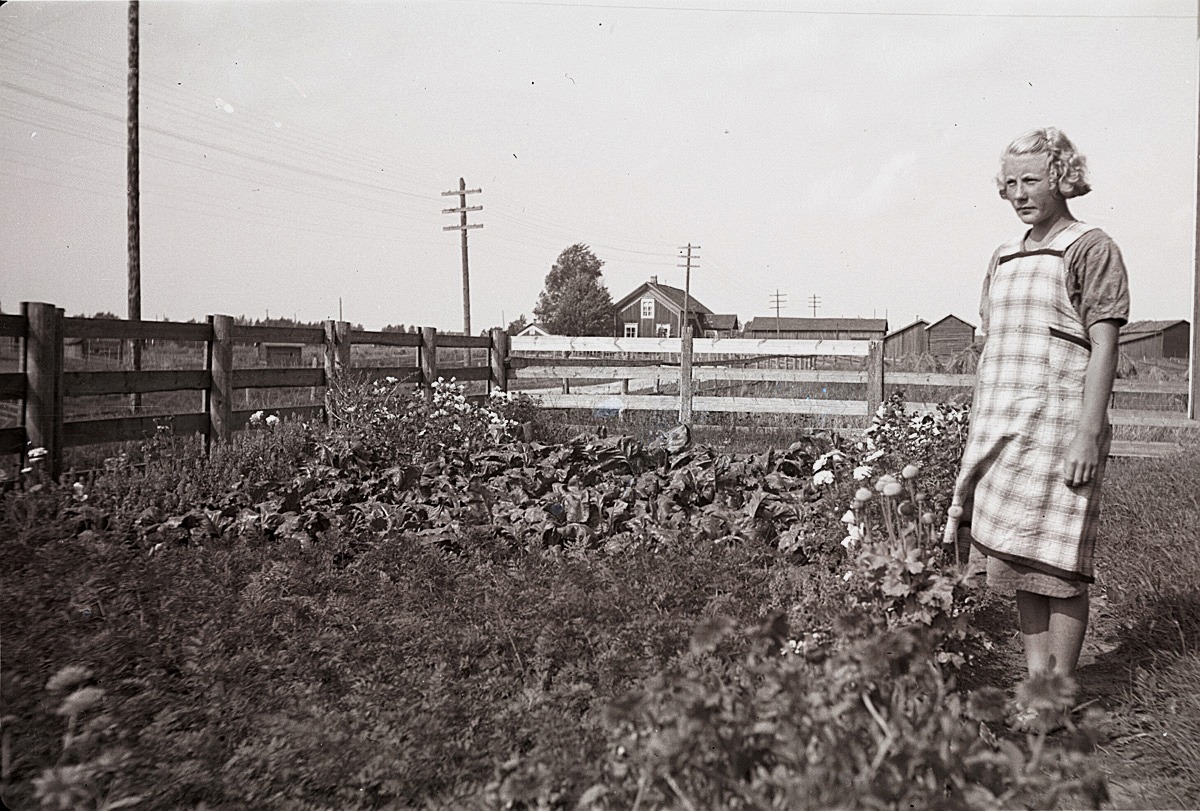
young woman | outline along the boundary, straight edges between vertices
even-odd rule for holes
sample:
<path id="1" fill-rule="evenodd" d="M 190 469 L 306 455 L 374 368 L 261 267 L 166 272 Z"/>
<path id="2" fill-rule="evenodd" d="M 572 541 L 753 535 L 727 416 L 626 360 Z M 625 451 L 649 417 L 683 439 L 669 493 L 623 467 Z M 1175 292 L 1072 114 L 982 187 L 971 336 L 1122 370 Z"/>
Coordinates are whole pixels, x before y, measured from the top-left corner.
<path id="1" fill-rule="evenodd" d="M 1088 622 L 1088 584 L 1093 581 L 1093 550 L 1097 529 L 1101 486 L 1111 433 L 1106 413 L 1116 367 L 1118 330 L 1127 321 L 1129 301 L 1126 273 L 1120 251 L 1108 235 L 1073 218 L 1067 200 L 1090 192 L 1084 158 L 1062 132 L 1049 128 L 1031 131 L 1012 142 L 1002 154 L 998 191 L 1029 229 L 994 252 L 983 287 L 981 314 L 985 344 L 979 360 L 970 430 L 946 531 L 947 543 L 956 541 L 960 524 L 968 530 L 975 546 L 987 556 L 988 586 L 1015 593 L 1029 673 L 1074 673 Z"/>

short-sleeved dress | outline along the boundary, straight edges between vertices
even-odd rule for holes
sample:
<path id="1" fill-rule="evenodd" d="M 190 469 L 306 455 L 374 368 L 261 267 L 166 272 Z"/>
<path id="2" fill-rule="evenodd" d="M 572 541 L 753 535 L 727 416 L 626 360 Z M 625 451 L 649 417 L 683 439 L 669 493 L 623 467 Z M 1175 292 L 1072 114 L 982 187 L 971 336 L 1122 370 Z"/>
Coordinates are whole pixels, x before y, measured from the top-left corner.
<path id="1" fill-rule="evenodd" d="M 985 283 L 981 313 L 986 340 L 979 362 L 970 430 L 952 503 L 963 507 L 974 543 L 988 557 L 1007 564 L 1003 585 L 1064 597 L 1082 591 L 1093 579 L 1093 555 L 1100 504 L 1100 491 L 1111 434 L 1107 418 L 1101 432 L 1099 469 L 1089 483 L 1073 488 L 1063 481 L 1062 460 L 1079 424 L 1090 348 L 1088 328 L 1100 319 L 1126 320 L 1129 299 L 1124 266 L 1117 248 L 1104 233 L 1074 221 L 1038 250 L 1024 251 L 1024 236 L 1005 244 L 996 252 Z M 1068 262 L 1066 256 L 1082 237 L 1089 249 Z M 1041 588 L 1042 581 L 1067 584 L 1065 592 Z M 957 527 L 948 525 L 947 536 L 951 539 Z M 997 578 L 989 565 L 989 584 Z"/>

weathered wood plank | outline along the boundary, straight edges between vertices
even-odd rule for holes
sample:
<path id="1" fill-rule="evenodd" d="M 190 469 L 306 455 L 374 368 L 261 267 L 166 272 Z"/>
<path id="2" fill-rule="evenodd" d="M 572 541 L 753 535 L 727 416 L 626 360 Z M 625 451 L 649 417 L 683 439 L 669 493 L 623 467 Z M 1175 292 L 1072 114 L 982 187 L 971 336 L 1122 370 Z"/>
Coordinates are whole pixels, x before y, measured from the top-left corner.
<path id="1" fill-rule="evenodd" d="M 524 365 L 509 370 L 510 379 L 532 380 L 537 379 L 639 379 L 655 377 L 666 379 L 678 379 L 681 367 L 666 365 L 640 365 L 600 366 L 579 365 L 572 359 L 568 361 L 547 361 L 548 365 Z M 736 367 L 728 368 L 692 365 L 692 379 L 698 381 L 760 381 L 864 384 L 866 373 L 859 371 L 764 369 Z"/>
<path id="2" fill-rule="evenodd" d="M 264 326 L 234 325 L 232 332 L 232 340 L 237 343 L 294 343 L 318 345 L 324 343 L 325 333 L 323 327 L 277 326 Z"/>
<path id="3" fill-rule="evenodd" d="M 1188 388 L 1188 381 L 1159 381 L 1132 379 L 1123 379 L 1114 381 L 1113 392 L 1136 393 L 1187 394 Z"/>
<path id="4" fill-rule="evenodd" d="M 27 333 L 27 321 L 23 315 L 15 314 L 0 314 L 0 337 L 15 337 L 24 338 Z"/>
<path id="5" fill-rule="evenodd" d="M 803 414 L 862 416 L 867 414 L 867 403 L 863 400 L 842 400 L 724 397 L 694 397 L 696 411 L 748 413 Z"/>
<path id="6" fill-rule="evenodd" d="M 884 379 L 886 384 L 955 387 L 973 388 L 975 384 L 975 374 L 953 374 L 921 372 L 886 371 Z"/>
<path id="7" fill-rule="evenodd" d="M 865 357 L 868 352 L 868 341 L 843 340 L 756 339 L 697 339 L 693 343 L 693 354 L 794 355 L 798 356 L 827 355 Z M 676 354 L 680 353 L 680 338 L 621 338 L 582 336 L 514 336 L 510 343 L 510 351 L 609 352 Z"/>
<path id="8" fill-rule="evenodd" d="M 489 336 L 468 336 L 443 333 L 439 332 L 437 342 L 439 348 L 490 348 L 491 344 L 491 340 Z"/>
<path id="9" fill-rule="evenodd" d="M 151 339 L 203 342 L 211 339 L 211 326 L 206 323 L 187 323 L 160 321 L 136 321 L 109 319 L 63 318 L 64 337 L 81 338 Z"/>
<path id="10" fill-rule="evenodd" d="M 693 401 L 695 412 L 812 414 L 862 416 L 866 414 L 866 401 L 846 400 L 798 400 L 775 398 L 695 397 Z M 678 411 L 678 397 L 647 395 L 535 393 L 529 392 L 543 407 L 585 409 Z"/>
<path id="11" fill-rule="evenodd" d="M 1109 456 L 1114 457 L 1136 457 L 1155 458 L 1169 456 L 1181 451 L 1182 447 L 1179 443 L 1169 442 L 1137 441 L 1127 440 L 1112 440 Z"/>
<path id="12" fill-rule="evenodd" d="M 1165 427 L 1195 429 L 1200 428 L 1200 420 L 1190 420 L 1183 412 L 1175 412 L 1113 409 L 1109 411 L 1109 418 L 1112 425 Z"/>
<path id="13" fill-rule="evenodd" d="M 421 342 L 419 333 L 386 332 L 381 331 L 351 330 L 351 339 L 354 345 L 368 345 L 402 347 L 419 347 Z"/>
<path id="14" fill-rule="evenodd" d="M 6 373 L 0 373 L 0 399 L 23 399 L 26 394 L 26 378 L 24 373 L 20 372 L 10 372 Z"/>
<path id="15" fill-rule="evenodd" d="M 314 368 L 295 367 L 291 368 L 272 368 L 234 369 L 232 373 L 232 385 L 233 389 L 296 387 L 323 387 L 326 383 L 326 374 L 324 368 Z"/>
<path id="16" fill-rule="evenodd" d="M 211 374 L 206 370 L 161 370 L 127 371 L 108 371 L 66 372 L 63 376 L 65 396 L 76 396 L 143 393 L 182 390 L 207 389 L 211 382 Z"/>
<path id="17" fill-rule="evenodd" d="M 209 429 L 209 416 L 203 412 L 159 416 L 140 416 L 64 422 L 64 445 L 69 447 L 144 439 L 155 434 L 160 424 L 169 425 L 175 434 L 207 433 Z"/>

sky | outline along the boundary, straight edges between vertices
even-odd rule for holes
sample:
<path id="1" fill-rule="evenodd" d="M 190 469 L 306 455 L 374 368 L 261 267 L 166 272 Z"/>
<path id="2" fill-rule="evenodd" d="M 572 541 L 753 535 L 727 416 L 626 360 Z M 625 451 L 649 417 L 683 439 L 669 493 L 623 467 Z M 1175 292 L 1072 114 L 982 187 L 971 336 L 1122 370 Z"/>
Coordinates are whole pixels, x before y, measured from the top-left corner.
<path id="1" fill-rule="evenodd" d="M 994 186 L 1000 153 L 1009 141 L 1034 127 L 1059 126 L 1088 158 L 1094 191 L 1070 203 L 1075 217 L 1105 229 L 1119 244 L 1129 269 L 1133 318 L 1191 318 L 1197 169 L 1197 5 L 1195 0 L 882 0 L 534 2 L 230 2 L 143 0 L 140 6 L 141 269 L 143 319 L 187 320 L 213 314 L 348 320 L 372 328 L 401 323 L 456 331 L 463 328 L 461 244 L 449 191 L 465 178 L 477 228 L 468 231 L 472 332 L 531 316 L 546 275 L 562 249 L 582 241 L 604 262 L 604 282 L 617 300 L 650 278 L 683 288 L 681 246 L 698 245 L 690 289 L 705 307 L 742 318 L 773 315 L 776 293 L 784 316 L 887 317 L 892 328 L 953 313 L 977 325 L 980 284 L 994 248 L 1024 228 Z M 0 5 L 0 308 L 13 313 L 21 301 L 50 301 L 72 314 L 127 313 L 126 157 L 127 4 L 123 2 L 14 2 Z"/>

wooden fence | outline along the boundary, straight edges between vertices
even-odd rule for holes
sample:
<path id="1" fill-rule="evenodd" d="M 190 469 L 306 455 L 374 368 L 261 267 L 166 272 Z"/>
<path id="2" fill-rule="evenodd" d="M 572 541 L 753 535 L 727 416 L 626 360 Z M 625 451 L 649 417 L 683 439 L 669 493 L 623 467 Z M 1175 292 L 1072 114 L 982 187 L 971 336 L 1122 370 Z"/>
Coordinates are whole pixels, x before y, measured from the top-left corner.
<path id="1" fill-rule="evenodd" d="M 974 387 L 975 375 L 920 372 L 886 371 L 881 341 L 614 338 L 546 336 L 511 337 L 510 379 L 518 381 L 562 381 L 561 392 L 543 390 L 536 395 L 544 407 L 559 408 L 679 411 L 681 421 L 690 424 L 693 411 L 869 417 L 884 399 L 887 386 L 956 388 L 968 393 Z M 862 399 L 719 396 L 696 396 L 695 384 L 702 381 L 775 382 L 821 384 L 849 384 L 863 387 Z M 1178 411 L 1111 408 L 1109 414 L 1112 425 L 1193 429 L 1200 424 Z M 801 364 L 802 368 L 761 368 L 755 358 L 863 358 L 862 369 L 819 369 L 812 363 Z M 1113 394 L 1188 395 L 1187 381 L 1116 380 Z M 1113 455 L 1158 455 L 1178 447 L 1174 442 L 1114 441 Z M 678 394 L 634 392 L 629 382 L 648 379 L 678 381 Z M 603 379 L 617 380 L 617 388 L 593 384 L 572 392 L 572 381 L 594 381 Z M 937 404 L 909 398 L 910 411 L 934 410 Z M 652 355 L 656 359 L 644 361 L 636 359 L 636 355 Z"/>
<path id="2" fill-rule="evenodd" d="M 507 391 L 511 384 L 548 383 L 552 388 L 530 391 L 544 408 L 677 411 L 681 422 L 691 425 L 695 411 L 868 417 L 884 399 L 885 385 L 972 387 L 974 376 L 886 371 L 881 341 L 829 340 L 604 338 L 548 336 L 510 338 L 499 328 L 484 336 L 441 334 L 431 327 L 414 334 L 352 330 L 347 322 L 327 320 L 322 327 L 239 326 L 230 315 L 212 315 L 205 324 L 70 318 L 50 303 L 23 303 L 21 315 L 0 315 L 0 341 L 18 340 L 20 371 L 0 373 L 0 401 L 17 401 L 18 425 L 0 429 L 0 454 L 25 454 L 30 448 L 45 447 L 51 471 L 60 472 L 64 448 L 142 439 L 167 420 L 176 433 L 204 435 L 206 442 L 225 441 L 248 424 L 253 409 L 234 410 L 237 390 L 304 387 L 325 389 L 324 403 L 269 409 L 281 416 L 323 416 L 331 393 L 328 384 L 351 370 L 351 345 L 413 348 L 415 365 L 352 367 L 375 377 L 427 385 L 439 377 L 438 348 L 487 350 L 487 363 L 443 370 L 461 382 L 482 381 L 489 387 Z M 66 371 L 63 348 L 68 339 L 153 340 L 204 344 L 204 369 Z M 203 409 L 178 413 L 66 420 L 63 398 L 97 395 L 131 395 L 187 390 L 203 392 Z M 696 395 L 695 385 L 707 381 L 765 381 L 862 386 L 862 399 L 713 396 Z M 273 342 L 317 346 L 324 363 L 314 368 L 234 368 L 234 345 Z M 1177 412 L 1114 409 L 1110 413 L 1113 424 L 1190 429 L 1200 425 Z M 1185 382 L 1116 381 L 1115 391 L 1186 396 Z M 677 393 L 633 391 L 631 381 L 666 380 L 678 385 Z M 1168 447 L 1159 443 L 1114 443 L 1114 453 L 1155 453 Z M 813 359 L 860 358 L 862 369 L 820 369 Z M 763 359 L 806 358 L 799 368 L 763 368 Z M 617 381 L 601 392 L 591 381 Z M 572 392 L 572 380 L 584 383 Z"/>
<path id="3" fill-rule="evenodd" d="M 204 324 L 63 317 L 63 309 L 44 303 L 23 303 L 21 315 L 0 315 L 0 340 L 19 340 L 20 371 L 0 373 L 0 400 L 18 401 L 19 425 L 0 429 L 0 454 L 26 454 L 31 448 L 45 448 L 49 468 L 56 476 L 61 470 L 64 448 L 141 439 L 154 434 L 160 423 L 168 422 L 177 434 L 202 434 L 208 442 L 225 441 L 247 426 L 254 410 L 234 410 L 236 390 L 300 387 L 325 387 L 325 403 L 268 409 L 281 416 L 322 417 L 329 399 L 328 383 L 351 371 L 351 346 L 358 344 L 416 349 L 416 365 L 355 367 L 377 378 L 394 377 L 400 382 L 426 384 L 439 378 L 438 348 L 488 349 L 489 362 L 482 366 L 453 367 L 452 373 L 458 381 L 487 381 L 489 385 L 505 386 L 504 354 L 492 350 L 496 334 L 504 347 L 506 337 L 501 329 L 489 336 L 444 335 L 429 327 L 418 333 L 378 332 L 352 329 L 346 321 L 326 321 L 322 327 L 240 326 L 228 315 L 211 315 Z M 64 360 L 64 341 L 79 338 L 203 343 L 205 362 L 203 369 L 66 371 Z M 190 412 L 74 420 L 65 419 L 64 398 L 94 395 L 129 395 L 188 390 L 203 392 L 203 410 Z M 281 342 L 320 346 L 324 364 L 316 368 L 234 368 L 234 344 Z"/>

